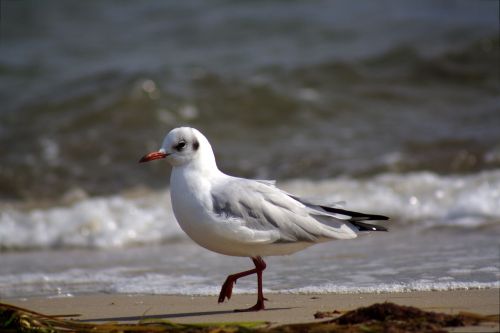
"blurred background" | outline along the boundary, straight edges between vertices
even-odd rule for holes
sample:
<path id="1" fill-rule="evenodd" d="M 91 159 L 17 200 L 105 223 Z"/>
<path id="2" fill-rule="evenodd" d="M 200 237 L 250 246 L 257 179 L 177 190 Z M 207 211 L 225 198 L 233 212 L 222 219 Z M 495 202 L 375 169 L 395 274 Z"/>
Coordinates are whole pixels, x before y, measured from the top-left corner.
<path id="1" fill-rule="evenodd" d="M 251 262 L 212 254 L 191 244 L 178 228 L 170 210 L 168 187 L 169 167 L 163 162 L 140 165 L 136 162 L 145 153 L 158 149 L 166 132 L 180 125 L 195 126 L 211 140 L 221 170 L 236 176 L 278 180 L 279 187 L 326 203 L 346 200 L 346 208 L 391 215 L 391 234 L 373 235 L 354 242 L 336 242 L 318 246 L 293 257 L 272 259 L 269 291 L 348 291 L 483 287 L 498 286 L 500 253 L 499 234 L 500 208 L 500 106 L 498 1 L 441 0 L 415 1 L 83 1 L 26 1 L 1 1 L 0 48 L 0 296 L 61 295 L 89 292 L 215 293 L 223 275 L 246 267 Z M 288 270 L 291 262 L 301 266 L 298 281 Z M 239 284 L 239 291 L 252 290 L 252 282 Z M 213 269 L 199 267 L 208 260 L 213 261 Z M 166 258 L 165 252 L 177 254 Z"/>

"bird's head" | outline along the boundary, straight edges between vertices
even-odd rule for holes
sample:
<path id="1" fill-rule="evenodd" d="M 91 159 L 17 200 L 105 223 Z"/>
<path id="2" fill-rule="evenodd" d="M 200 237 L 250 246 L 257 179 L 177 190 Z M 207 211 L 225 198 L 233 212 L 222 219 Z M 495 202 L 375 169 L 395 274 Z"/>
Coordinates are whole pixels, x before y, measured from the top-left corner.
<path id="1" fill-rule="evenodd" d="M 193 128 L 187 127 L 180 127 L 172 130 L 167 134 L 163 141 L 161 148 L 157 151 L 147 154 L 140 159 L 140 163 L 152 161 L 153 160 L 166 158 L 169 163 L 173 166 L 180 166 L 189 163 L 194 160 L 200 159 L 200 155 L 206 155 L 199 152 L 204 151 L 208 156 L 213 155 L 210 145 L 208 141 L 201 132 Z"/>

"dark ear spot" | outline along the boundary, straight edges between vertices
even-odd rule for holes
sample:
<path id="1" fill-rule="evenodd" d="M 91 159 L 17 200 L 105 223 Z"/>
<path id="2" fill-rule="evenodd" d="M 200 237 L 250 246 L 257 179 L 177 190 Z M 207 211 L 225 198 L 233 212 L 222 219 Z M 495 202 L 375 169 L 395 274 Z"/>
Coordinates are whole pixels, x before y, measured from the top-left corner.
<path id="1" fill-rule="evenodd" d="M 198 150 L 200 144 L 199 143 L 196 139 L 193 143 L 193 150 L 196 150 L 194 151 Z"/>

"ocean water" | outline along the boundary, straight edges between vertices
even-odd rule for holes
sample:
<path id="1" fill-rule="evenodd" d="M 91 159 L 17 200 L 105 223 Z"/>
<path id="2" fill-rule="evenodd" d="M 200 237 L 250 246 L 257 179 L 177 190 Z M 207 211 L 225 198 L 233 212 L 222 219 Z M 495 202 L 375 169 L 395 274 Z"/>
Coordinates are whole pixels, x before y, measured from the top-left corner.
<path id="1" fill-rule="evenodd" d="M 220 168 L 229 174 L 260 179 L 277 179 L 279 188 L 324 203 L 341 202 L 348 209 L 391 216 L 388 233 L 370 233 L 355 240 L 324 243 L 288 257 L 269 257 L 263 285 L 268 292 L 372 292 L 500 287 L 500 82 L 498 20 L 499 4 L 494 1 L 355 1 L 264 2 L 224 1 L 175 1 L 125 2 L 34 1 L 0 2 L 0 297 L 65 296 L 87 293 L 217 294 L 226 275 L 250 268 L 251 260 L 217 255 L 197 246 L 182 233 L 171 211 L 168 184 L 170 170 L 166 163 L 136 164 L 141 155 L 158 148 L 166 132 L 182 124 L 199 128 L 212 142 Z M 255 278 L 246 278 L 236 285 L 236 292 L 255 292 Z"/>

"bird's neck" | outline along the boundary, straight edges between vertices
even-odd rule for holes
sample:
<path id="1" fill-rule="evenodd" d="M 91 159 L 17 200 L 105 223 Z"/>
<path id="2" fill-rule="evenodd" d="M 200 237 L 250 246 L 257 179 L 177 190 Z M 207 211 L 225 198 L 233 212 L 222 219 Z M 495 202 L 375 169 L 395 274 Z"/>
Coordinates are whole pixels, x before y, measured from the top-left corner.
<path id="1" fill-rule="evenodd" d="M 198 198 L 200 202 L 209 202 L 206 196 L 207 196 L 214 181 L 224 175 L 217 167 L 215 162 L 215 158 L 211 159 L 197 159 L 193 160 L 189 163 L 179 166 L 173 167 L 170 180 L 172 199 L 179 202 L 184 200 L 183 198 L 189 198 L 193 197 Z"/>
<path id="2" fill-rule="evenodd" d="M 211 149 L 205 149 L 204 151 L 200 151 L 197 157 L 186 164 L 174 167 L 173 171 L 176 173 L 193 176 L 207 178 L 212 178 L 222 173 L 218 168 L 216 162 L 215 157 Z"/>

